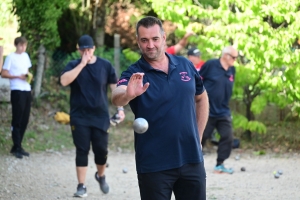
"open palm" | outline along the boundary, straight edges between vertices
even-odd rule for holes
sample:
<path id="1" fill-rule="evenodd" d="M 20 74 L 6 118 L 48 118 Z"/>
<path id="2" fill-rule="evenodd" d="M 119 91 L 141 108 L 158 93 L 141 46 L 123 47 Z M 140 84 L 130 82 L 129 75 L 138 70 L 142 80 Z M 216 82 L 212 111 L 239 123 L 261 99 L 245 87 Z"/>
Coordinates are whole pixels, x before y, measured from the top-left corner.
<path id="1" fill-rule="evenodd" d="M 127 88 L 127 96 L 131 99 L 132 99 L 142 94 L 146 91 L 150 84 L 148 83 L 147 82 L 144 86 L 143 83 L 143 79 L 144 73 L 133 73 L 128 83 Z"/>

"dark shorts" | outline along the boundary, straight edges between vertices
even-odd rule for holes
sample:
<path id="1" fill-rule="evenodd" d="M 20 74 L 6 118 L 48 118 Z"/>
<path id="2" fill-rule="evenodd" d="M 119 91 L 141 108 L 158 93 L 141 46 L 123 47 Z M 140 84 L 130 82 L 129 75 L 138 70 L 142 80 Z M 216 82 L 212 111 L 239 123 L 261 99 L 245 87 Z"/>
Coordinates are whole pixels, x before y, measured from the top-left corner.
<path id="1" fill-rule="evenodd" d="M 173 192 L 175 196 L 176 200 L 206 200 L 206 174 L 203 161 L 202 163 L 192 164 L 186 164 L 179 168 L 168 170 L 150 173 L 144 173 L 138 174 L 138 179 L 140 191 L 141 200 L 170 200 Z"/>
<path id="2" fill-rule="evenodd" d="M 99 165 L 103 165 L 106 163 L 108 150 L 107 151 L 108 145 L 108 133 L 98 128 L 78 125 L 71 125 L 72 134 L 73 138 L 74 145 L 76 146 L 76 166 L 87 166 L 88 162 L 87 160 L 90 147 L 92 144 L 92 149 L 94 153 L 95 157 L 95 163 Z"/>

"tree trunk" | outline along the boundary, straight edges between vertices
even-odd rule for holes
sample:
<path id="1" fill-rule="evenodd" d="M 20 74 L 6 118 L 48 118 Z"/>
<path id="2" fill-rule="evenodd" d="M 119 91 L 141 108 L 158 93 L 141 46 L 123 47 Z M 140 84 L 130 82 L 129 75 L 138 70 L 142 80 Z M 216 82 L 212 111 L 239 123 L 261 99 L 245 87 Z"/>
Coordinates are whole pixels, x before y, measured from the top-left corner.
<path id="1" fill-rule="evenodd" d="M 255 119 L 254 115 L 251 110 L 251 108 L 252 102 L 248 102 L 246 105 L 246 119 L 247 117 L 248 121 L 251 121 Z M 252 137 L 252 132 L 250 130 L 246 130 L 244 133 L 245 136 L 248 141 L 251 141 Z"/>
<path id="2" fill-rule="evenodd" d="M 119 78 L 120 73 L 119 75 L 120 71 L 120 35 L 118 34 L 114 34 L 114 65 L 116 72 L 116 73 Z"/>
<path id="3" fill-rule="evenodd" d="M 248 121 L 251 121 L 255 119 L 255 117 L 252 111 L 251 112 L 251 107 L 253 99 L 253 97 L 251 95 L 251 90 L 250 92 L 249 87 L 245 87 L 244 90 L 244 98 L 243 100 L 246 106 L 246 117 Z M 252 137 L 252 132 L 250 130 L 246 130 L 244 133 L 245 139 L 248 139 L 246 140 L 251 141 Z"/>
<path id="4" fill-rule="evenodd" d="M 37 98 L 39 95 L 41 91 L 42 79 L 44 70 L 45 60 L 45 52 L 46 50 L 44 46 L 42 45 L 41 44 L 38 50 L 38 58 L 37 69 L 35 77 L 34 92 L 34 98 Z"/>
<path id="5" fill-rule="evenodd" d="M 104 46 L 105 34 L 105 22 L 106 14 L 107 0 L 93 0 L 91 1 L 93 6 L 92 5 L 93 18 L 93 35 L 95 40 L 95 44 L 97 48 L 98 47 Z"/>

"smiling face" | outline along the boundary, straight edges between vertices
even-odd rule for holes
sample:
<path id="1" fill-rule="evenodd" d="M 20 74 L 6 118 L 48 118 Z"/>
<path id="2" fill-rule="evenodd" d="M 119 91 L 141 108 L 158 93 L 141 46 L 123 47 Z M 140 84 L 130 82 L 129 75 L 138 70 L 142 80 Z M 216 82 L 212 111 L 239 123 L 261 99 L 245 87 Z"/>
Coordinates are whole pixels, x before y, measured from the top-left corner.
<path id="1" fill-rule="evenodd" d="M 147 28 L 143 26 L 138 27 L 137 38 L 137 42 L 140 49 L 143 55 L 146 60 L 153 60 L 151 61 L 157 60 L 163 56 L 165 51 L 165 46 L 166 37 L 164 33 L 160 28 L 159 25 L 156 24 Z"/>

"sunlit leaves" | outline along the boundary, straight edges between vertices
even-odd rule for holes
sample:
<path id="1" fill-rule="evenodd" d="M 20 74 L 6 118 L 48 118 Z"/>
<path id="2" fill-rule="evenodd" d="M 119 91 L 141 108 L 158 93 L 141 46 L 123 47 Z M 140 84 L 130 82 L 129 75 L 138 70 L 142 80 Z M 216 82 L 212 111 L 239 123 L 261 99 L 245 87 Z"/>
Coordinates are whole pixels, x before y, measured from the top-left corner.
<path id="1" fill-rule="evenodd" d="M 168 1 L 168 4 L 163 4 L 161 0 L 151 0 L 155 11 L 161 16 L 176 23 L 180 24 L 182 19 L 189 18 L 194 31 L 201 36 L 191 39 L 192 43 L 197 44 L 203 53 L 204 58 L 218 57 L 223 47 L 231 44 L 238 48 L 241 55 L 241 58 L 236 65 L 237 69 L 237 75 L 235 80 L 234 93 L 234 98 L 241 100 L 247 98 L 247 102 L 251 105 L 251 111 L 255 114 L 262 112 L 267 103 L 274 103 L 282 108 L 288 105 L 295 105 L 293 110 L 297 111 L 295 102 L 300 101 L 300 81 L 298 81 L 300 65 L 300 51 L 294 46 L 296 40 L 300 38 L 300 0 L 238 0 L 220 0 L 219 7 L 212 9 L 206 9 L 206 7 L 197 5 L 190 1 L 183 3 L 183 1 Z M 255 120 L 247 123 L 243 120 L 239 122 L 251 131 L 265 132 L 264 126 Z M 183 17 L 182 11 L 176 18 L 176 10 L 167 8 L 175 8 L 177 4 L 186 9 L 186 13 Z M 179 27 L 186 28 L 185 24 Z"/>

